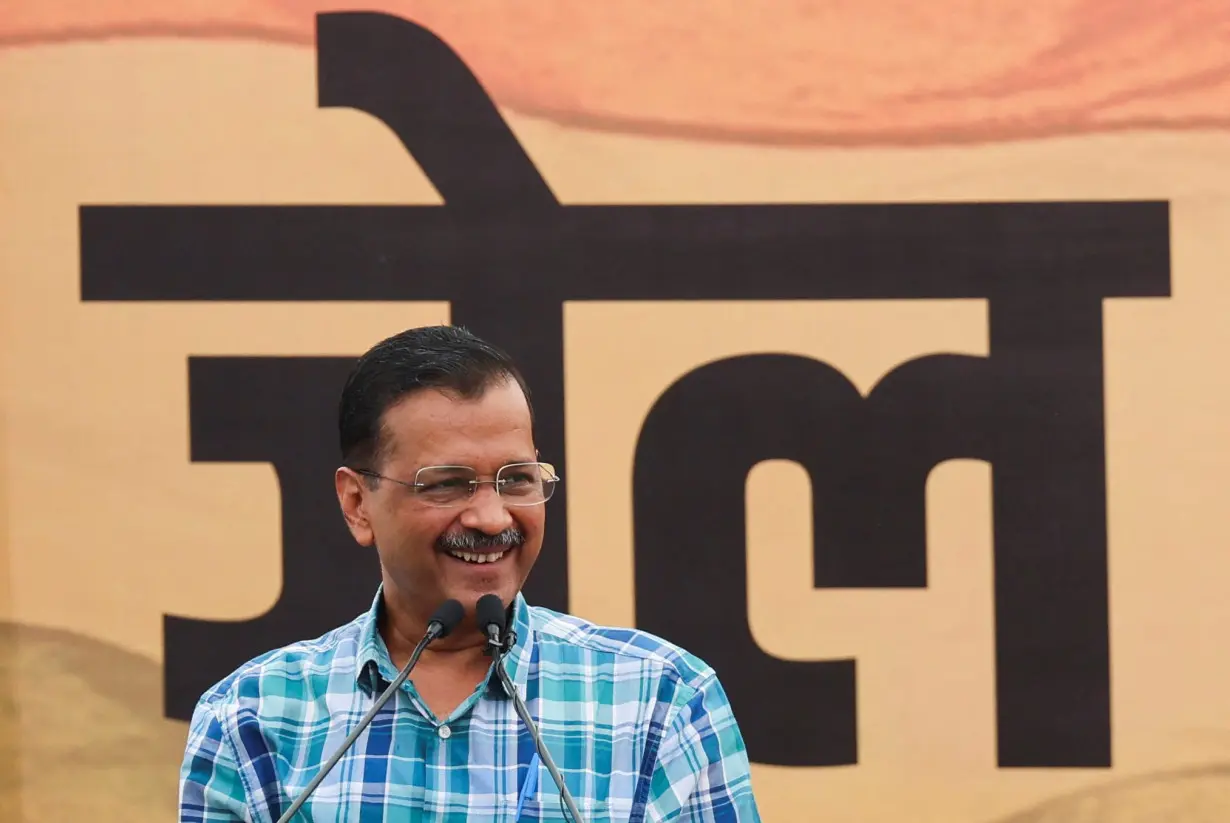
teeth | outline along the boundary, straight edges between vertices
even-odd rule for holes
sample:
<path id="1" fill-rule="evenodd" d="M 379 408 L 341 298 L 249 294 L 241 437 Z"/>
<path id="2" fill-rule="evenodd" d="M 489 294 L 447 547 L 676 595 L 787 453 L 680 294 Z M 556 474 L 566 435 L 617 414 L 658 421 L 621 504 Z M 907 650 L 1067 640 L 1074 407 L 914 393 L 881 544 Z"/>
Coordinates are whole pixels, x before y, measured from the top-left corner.
<path id="1" fill-rule="evenodd" d="M 477 554 L 461 551 L 452 551 L 451 555 L 467 562 L 480 564 L 494 562 L 500 559 L 507 551 L 503 551 L 496 554 Z"/>

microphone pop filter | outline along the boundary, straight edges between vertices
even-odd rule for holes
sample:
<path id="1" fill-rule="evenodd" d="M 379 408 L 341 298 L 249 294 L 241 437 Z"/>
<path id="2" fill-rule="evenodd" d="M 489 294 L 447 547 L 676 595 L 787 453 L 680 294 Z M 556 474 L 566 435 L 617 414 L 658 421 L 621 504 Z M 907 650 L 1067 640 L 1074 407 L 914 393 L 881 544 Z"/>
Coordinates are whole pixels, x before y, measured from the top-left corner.
<path id="1" fill-rule="evenodd" d="M 495 626 L 498 630 L 500 636 L 502 636 L 506 627 L 507 616 L 504 604 L 496 594 L 486 594 L 479 598 L 476 604 L 475 611 L 478 626 L 485 634 L 490 626 Z"/>
<path id="2" fill-rule="evenodd" d="M 436 623 L 440 625 L 441 629 L 439 636 L 443 637 L 448 635 L 464 618 L 465 612 L 464 608 L 457 599 L 449 599 L 440 605 L 433 615 L 429 623 Z"/>

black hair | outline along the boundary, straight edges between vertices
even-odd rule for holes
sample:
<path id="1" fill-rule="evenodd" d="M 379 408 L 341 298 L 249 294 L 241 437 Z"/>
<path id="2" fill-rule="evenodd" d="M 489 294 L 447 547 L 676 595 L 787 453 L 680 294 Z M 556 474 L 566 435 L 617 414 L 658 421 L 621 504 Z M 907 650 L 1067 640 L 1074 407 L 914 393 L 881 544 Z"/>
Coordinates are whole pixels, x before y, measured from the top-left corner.
<path id="1" fill-rule="evenodd" d="M 476 336 L 463 327 L 442 325 L 412 328 L 381 341 L 359 358 L 344 385 L 339 403 L 338 424 L 340 447 L 343 464 L 356 469 L 376 470 L 387 453 L 388 445 L 383 427 L 385 412 L 405 397 L 419 390 L 435 388 L 468 400 L 479 397 L 491 386 L 506 380 L 516 381 L 530 404 L 530 393 L 518 366 L 506 352 Z"/>

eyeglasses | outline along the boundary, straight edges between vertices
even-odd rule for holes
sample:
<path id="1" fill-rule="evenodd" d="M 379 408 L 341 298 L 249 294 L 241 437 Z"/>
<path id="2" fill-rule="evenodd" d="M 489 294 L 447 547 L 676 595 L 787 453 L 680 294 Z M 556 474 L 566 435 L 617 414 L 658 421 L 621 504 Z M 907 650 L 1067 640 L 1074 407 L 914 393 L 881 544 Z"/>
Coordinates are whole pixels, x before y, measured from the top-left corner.
<path id="1" fill-rule="evenodd" d="M 530 506 L 545 503 L 552 495 L 556 485 L 560 480 L 551 464 L 538 462 L 508 464 L 497 470 L 494 480 L 481 480 L 474 468 L 463 466 L 432 466 L 419 468 L 412 483 L 388 477 L 367 469 L 354 469 L 355 473 L 368 477 L 382 479 L 410 488 L 418 499 L 428 505 L 438 507 L 453 507 L 467 503 L 481 484 L 492 484 L 504 503 L 511 506 Z"/>

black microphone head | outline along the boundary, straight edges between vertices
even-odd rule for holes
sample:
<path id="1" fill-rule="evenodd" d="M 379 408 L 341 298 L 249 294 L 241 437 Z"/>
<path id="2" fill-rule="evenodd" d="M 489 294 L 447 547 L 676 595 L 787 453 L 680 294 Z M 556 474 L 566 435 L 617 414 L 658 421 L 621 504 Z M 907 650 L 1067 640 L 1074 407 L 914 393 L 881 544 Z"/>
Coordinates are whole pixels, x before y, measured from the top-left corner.
<path id="1" fill-rule="evenodd" d="M 438 637 L 446 636 L 464 619 L 465 611 L 461 603 L 455 599 L 450 599 L 439 605 L 428 624 L 437 623 L 440 627 Z"/>
<path id="2" fill-rule="evenodd" d="M 487 634 L 489 626 L 494 625 L 502 636 L 506 627 L 507 617 L 504 604 L 497 595 L 488 593 L 478 599 L 475 609 L 476 621 L 480 630 Z"/>

